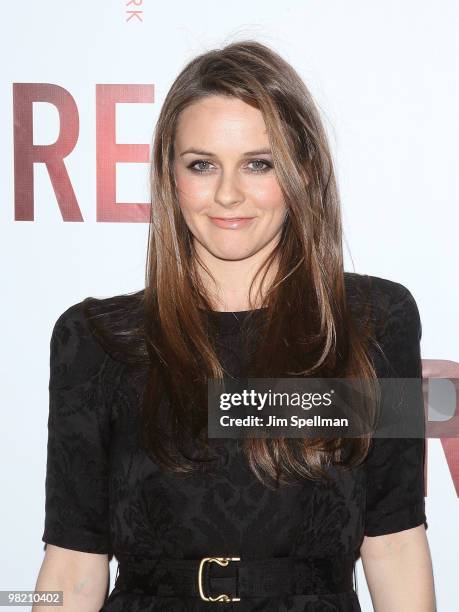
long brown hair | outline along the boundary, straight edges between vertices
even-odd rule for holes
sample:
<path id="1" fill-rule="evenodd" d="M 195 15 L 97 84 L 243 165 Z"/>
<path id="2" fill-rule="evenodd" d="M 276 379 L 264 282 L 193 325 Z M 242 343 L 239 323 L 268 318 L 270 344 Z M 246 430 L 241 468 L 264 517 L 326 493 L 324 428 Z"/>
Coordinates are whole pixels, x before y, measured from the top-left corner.
<path id="1" fill-rule="evenodd" d="M 264 296 L 258 295 L 257 307 L 266 308 L 263 324 L 252 337 L 254 342 L 248 372 L 252 377 L 354 377 L 371 381 L 376 375 L 368 351 L 371 329 L 367 323 L 359 325 L 349 309 L 343 266 L 341 211 L 331 152 L 318 111 L 309 91 L 296 71 L 275 52 L 259 42 L 249 40 L 235 43 L 198 55 L 187 64 L 174 81 L 163 103 L 154 133 L 151 169 L 151 208 L 145 289 L 136 294 L 138 308 L 142 311 L 143 349 L 149 370 L 141 412 L 141 432 L 144 449 L 161 465 L 178 473 L 186 473 L 210 461 L 205 433 L 207 421 L 207 379 L 226 375 L 214 346 L 212 332 L 202 314 L 213 306 L 200 281 L 192 238 L 179 207 L 173 169 L 175 131 L 179 115 L 187 106 L 209 95 L 233 96 L 259 109 L 264 118 L 273 156 L 274 166 L 288 211 L 278 244 L 258 272 L 264 279 L 273 261 L 277 262 L 277 274 Z M 322 439 L 303 438 L 245 439 L 243 447 L 251 469 L 266 486 L 289 481 L 288 477 L 321 478 L 330 462 L 347 468 L 362 462 L 369 449 L 369 437 Z M 199 458 L 184 450 L 191 434 L 194 441 L 201 440 L 203 453 Z M 166 416 L 164 412 L 164 393 L 168 399 Z M 374 402 L 370 402 L 367 409 L 376 411 Z M 255 303 L 250 294 L 249 301 L 252 309 Z"/>

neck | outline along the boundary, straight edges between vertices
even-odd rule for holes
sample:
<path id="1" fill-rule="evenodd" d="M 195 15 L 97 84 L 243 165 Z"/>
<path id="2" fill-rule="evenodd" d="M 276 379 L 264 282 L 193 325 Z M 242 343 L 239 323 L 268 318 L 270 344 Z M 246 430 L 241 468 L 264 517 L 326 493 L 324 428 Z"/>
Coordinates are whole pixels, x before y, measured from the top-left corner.
<path id="1" fill-rule="evenodd" d="M 253 283 L 252 292 L 253 300 L 251 304 L 249 298 L 250 286 L 264 258 L 256 256 L 240 260 L 224 260 L 209 254 L 203 257 L 201 253 L 197 253 L 197 257 L 194 261 L 196 272 L 214 310 L 236 312 L 260 308 L 267 291 L 274 279 L 277 269 L 277 265 L 271 264 L 262 287 L 260 283 L 263 273 L 260 273 Z M 199 263 L 200 259 L 211 274 Z"/>

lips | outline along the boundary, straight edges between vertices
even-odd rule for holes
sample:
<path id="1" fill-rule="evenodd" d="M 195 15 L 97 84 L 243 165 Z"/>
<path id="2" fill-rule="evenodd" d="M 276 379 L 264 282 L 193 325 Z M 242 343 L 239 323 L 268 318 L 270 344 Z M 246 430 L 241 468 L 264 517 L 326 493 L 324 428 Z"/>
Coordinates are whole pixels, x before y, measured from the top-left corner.
<path id="1" fill-rule="evenodd" d="M 218 227 L 225 229 L 238 229 L 246 226 L 255 218 L 251 217 L 240 217 L 226 218 L 210 217 L 210 220 Z"/>

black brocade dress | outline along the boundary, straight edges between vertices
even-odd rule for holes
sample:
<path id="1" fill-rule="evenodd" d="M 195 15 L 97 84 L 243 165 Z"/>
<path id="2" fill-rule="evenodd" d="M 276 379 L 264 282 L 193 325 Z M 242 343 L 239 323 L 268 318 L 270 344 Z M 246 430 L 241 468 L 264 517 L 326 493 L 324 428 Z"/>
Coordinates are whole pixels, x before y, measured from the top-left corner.
<path id="1" fill-rule="evenodd" d="M 217 609 L 245 612 L 361 612 L 352 573 L 364 536 L 375 536 L 405 530 L 426 523 L 424 499 L 424 439 L 374 439 L 367 460 L 357 468 L 347 472 L 330 469 L 334 485 L 326 487 L 312 480 L 273 491 L 262 485 L 248 467 L 237 439 L 218 440 L 219 468 L 211 475 L 202 472 L 186 478 L 161 471 L 136 443 L 136 417 L 141 389 L 126 364 L 105 352 L 90 331 L 79 302 L 66 310 L 57 320 L 51 338 L 45 522 L 42 541 L 73 550 L 114 555 L 119 563 L 116 584 L 101 610 L 105 612 L 194 612 Z M 421 377 L 420 344 L 421 324 L 416 302 L 407 288 L 393 281 L 346 272 L 345 277 L 349 304 L 358 303 L 361 287 L 371 280 L 371 300 L 381 348 L 373 357 L 378 377 Z M 206 312 L 220 324 L 220 354 L 229 372 L 240 372 L 240 322 L 245 313 Z M 225 604 L 202 601 L 197 590 L 197 563 L 204 557 L 236 557 L 256 565 L 245 569 L 236 560 L 224 567 L 208 562 L 204 576 L 205 594 L 215 596 L 223 592 L 241 599 Z M 155 559 L 188 563 L 188 573 L 170 568 L 161 574 L 157 592 L 145 592 L 145 586 L 153 578 Z M 134 569 L 130 578 L 142 588 L 127 588 L 120 581 L 122 563 Z M 293 576 L 297 590 L 280 595 L 276 590 L 280 583 L 287 585 Z M 284 566 L 281 558 L 303 560 L 305 566 Z M 268 564 L 275 558 L 282 564 L 276 569 Z M 181 594 L 180 588 L 195 590 L 192 595 Z"/>

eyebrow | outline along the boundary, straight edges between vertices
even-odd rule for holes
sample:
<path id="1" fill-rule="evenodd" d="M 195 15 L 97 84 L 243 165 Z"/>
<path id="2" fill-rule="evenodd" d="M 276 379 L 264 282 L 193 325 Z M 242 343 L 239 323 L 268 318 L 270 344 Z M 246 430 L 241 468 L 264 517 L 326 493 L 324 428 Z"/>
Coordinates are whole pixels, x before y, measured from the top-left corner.
<path id="1" fill-rule="evenodd" d="M 199 155 L 211 156 L 215 156 L 215 154 L 211 152 L 197 149 L 192 147 L 182 152 L 179 156 L 182 156 L 188 153 L 191 153 Z M 265 154 L 272 154 L 272 150 L 264 148 L 266 149 L 261 149 L 253 151 L 246 152 L 242 155 L 247 156 L 251 156 Z"/>

